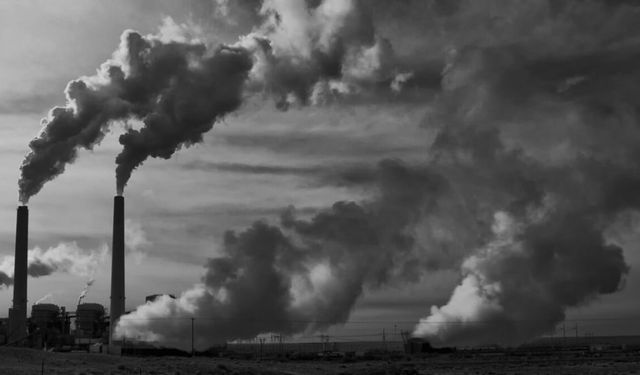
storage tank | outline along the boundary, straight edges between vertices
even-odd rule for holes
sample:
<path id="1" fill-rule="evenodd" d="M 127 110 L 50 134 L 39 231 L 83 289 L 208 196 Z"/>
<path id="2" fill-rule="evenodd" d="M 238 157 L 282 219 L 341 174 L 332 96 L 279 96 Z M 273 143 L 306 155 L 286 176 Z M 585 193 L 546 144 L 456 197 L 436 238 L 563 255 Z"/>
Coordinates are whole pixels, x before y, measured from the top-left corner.
<path id="1" fill-rule="evenodd" d="M 31 317 L 31 323 L 40 328 L 41 329 L 45 329 L 48 327 L 53 327 L 59 323 L 60 307 L 54 304 L 46 304 L 35 304 L 32 306 Z"/>
<path id="2" fill-rule="evenodd" d="M 95 303 L 85 303 L 78 305 L 76 313 L 76 334 L 78 337 L 95 338 L 100 338 L 102 335 L 105 328 L 105 310 L 102 305 Z"/>

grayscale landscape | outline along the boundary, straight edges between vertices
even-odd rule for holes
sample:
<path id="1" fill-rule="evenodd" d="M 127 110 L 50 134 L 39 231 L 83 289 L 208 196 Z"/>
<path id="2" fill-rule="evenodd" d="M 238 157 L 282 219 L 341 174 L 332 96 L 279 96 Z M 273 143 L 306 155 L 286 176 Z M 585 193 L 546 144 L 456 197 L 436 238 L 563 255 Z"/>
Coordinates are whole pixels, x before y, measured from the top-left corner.
<path id="1" fill-rule="evenodd" d="M 640 1 L 625 0 L 0 0 L 0 231 L 0 354 L 0 374 L 640 374 L 640 78 Z"/>

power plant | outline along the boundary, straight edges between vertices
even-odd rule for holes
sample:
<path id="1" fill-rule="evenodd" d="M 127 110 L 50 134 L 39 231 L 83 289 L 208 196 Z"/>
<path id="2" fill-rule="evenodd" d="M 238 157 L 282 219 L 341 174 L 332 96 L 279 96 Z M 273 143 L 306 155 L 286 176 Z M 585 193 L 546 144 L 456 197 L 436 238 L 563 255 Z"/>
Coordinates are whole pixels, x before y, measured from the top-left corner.
<path id="1" fill-rule="evenodd" d="M 119 342 L 113 339 L 114 330 L 118 320 L 125 312 L 125 230 L 124 197 L 118 194 L 114 197 L 113 216 L 111 284 L 111 293 L 109 314 L 108 316 L 103 305 L 95 303 L 82 303 L 80 298 L 75 312 L 69 312 L 63 307 L 48 303 L 37 303 L 32 306 L 31 316 L 27 317 L 28 240 L 29 211 L 27 205 L 22 205 L 17 208 L 14 272 L 13 293 L 13 304 L 9 310 L 8 319 L 0 319 L 0 335 L 4 344 L 18 346 L 27 346 L 39 348 L 78 349 L 89 349 L 96 344 L 100 347 L 108 343 L 109 352 L 115 353 L 119 352 Z M 75 320 L 75 329 L 71 329 L 71 319 Z"/>

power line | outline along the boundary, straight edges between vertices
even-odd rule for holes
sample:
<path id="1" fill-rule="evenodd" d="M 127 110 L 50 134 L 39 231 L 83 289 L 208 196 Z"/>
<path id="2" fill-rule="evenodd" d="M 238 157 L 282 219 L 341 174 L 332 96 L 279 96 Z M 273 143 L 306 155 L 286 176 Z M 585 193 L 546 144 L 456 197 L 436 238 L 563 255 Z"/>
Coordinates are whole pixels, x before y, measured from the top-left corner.
<path id="1" fill-rule="evenodd" d="M 233 318 L 207 317 L 203 316 L 173 317 L 132 318 L 123 315 L 122 321 L 130 321 L 181 320 L 188 321 L 193 318 L 199 320 L 229 322 L 237 321 L 240 322 L 284 322 L 294 324 L 317 324 L 338 325 L 361 324 L 438 324 L 464 325 L 472 323 L 475 324 L 503 324 L 503 322 L 492 320 L 467 320 L 461 321 L 457 320 L 441 321 L 407 320 L 408 321 L 398 320 L 370 320 L 342 322 L 315 320 L 298 320 L 276 319 Z M 510 319 L 506 322 L 518 323 L 537 322 L 548 322 L 553 324 L 557 324 L 563 322 L 581 322 L 604 321 L 640 321 L 640 318 L 576 318 L 574 319 L 568 319 L 559 322 L 554 320 L 542 319 Z"/>

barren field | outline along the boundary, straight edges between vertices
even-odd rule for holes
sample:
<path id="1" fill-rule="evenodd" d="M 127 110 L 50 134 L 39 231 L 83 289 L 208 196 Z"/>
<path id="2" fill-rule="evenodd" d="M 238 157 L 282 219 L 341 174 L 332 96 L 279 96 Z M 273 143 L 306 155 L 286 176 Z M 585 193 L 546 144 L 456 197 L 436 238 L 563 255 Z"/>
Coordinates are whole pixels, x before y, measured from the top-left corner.
<path id="1" fill-rule="evenodd" d="M 366 375 L 401 374 L 405 375 L 424 374 L 460 375 L 465 374 L 574 374 L 578 375 L 603 374 L 640 374 L 640 356 L 636 353 L 622 353 L 600 357 L 576 358 L 563 358 L 555 356 L 540 358 L 484 358 L 457 356 L 446 356 L 427 358 L 408 358 L 398 361 L 367 361 L 345 362 L 341 360 L 323 361 L 310 361 L 236 360 L 220 358 L 146 357 L 120 357 L 96 354 L 74 353 L 54 353 L 18 348 L 0 348 L 0 374 L 72 374 L 76 375 L 121 374 L 153 374 L 157 375 L 214 374 L 226 375 L 241 374 L 289 374 L 293 375 L 348 374 Z"/>

